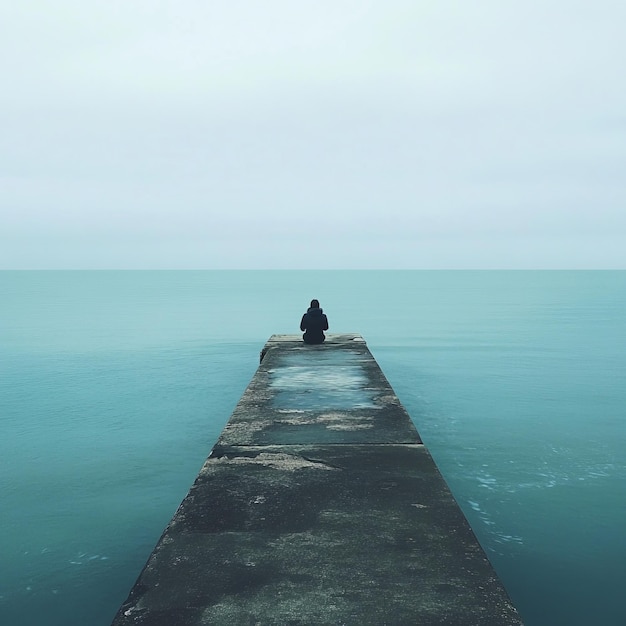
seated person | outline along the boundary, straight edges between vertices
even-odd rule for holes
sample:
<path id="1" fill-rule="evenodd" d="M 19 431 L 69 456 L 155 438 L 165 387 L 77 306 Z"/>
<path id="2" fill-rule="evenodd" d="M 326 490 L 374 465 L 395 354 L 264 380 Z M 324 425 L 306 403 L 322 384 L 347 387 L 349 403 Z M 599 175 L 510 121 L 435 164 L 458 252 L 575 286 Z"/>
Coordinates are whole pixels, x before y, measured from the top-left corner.
<path id="1" fill-rule="evenodd" d="M 307 311 L 303 316 L 300 325 L 300 329 L 304 331 L 303 339 L 306 344 L 320 344 L 324 342 L 325 338 L 323 331 L 329 329 L 327 317 L 321 308 L 318 300 L 313 299 Z"/>

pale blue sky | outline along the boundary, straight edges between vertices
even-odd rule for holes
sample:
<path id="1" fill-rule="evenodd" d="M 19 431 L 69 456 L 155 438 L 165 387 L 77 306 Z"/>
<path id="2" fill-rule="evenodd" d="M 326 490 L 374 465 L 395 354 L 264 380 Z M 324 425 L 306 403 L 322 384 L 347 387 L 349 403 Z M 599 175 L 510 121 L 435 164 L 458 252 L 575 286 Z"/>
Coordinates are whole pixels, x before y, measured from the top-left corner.
<path id="1" fill-rule="evenodd" d="M 109 0 L 69 1 L 22 0 L 0 6 L 0 65 L 3 93 L 0 102 L 0 268 L 626 268 L 626 83 L 624 79 L 626 4 L 611 0 L 342 1 L 302 3 L 291 1 Z"/>

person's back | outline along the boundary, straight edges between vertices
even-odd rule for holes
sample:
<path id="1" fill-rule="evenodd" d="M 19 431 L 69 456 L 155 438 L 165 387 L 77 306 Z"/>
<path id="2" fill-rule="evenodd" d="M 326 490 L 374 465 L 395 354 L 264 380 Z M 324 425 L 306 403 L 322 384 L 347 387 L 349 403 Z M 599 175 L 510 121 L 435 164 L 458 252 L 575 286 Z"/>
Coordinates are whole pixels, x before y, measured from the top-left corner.
<path id="1" fill-rule="evenodd" d="M 324 342 L 325 338 L 323 331 L 328 329 L 328 321 L 326 316 L 320 306 L 318 300 L 313 299 L 307 311 L 303 316 L 301 321 L 300 328 L 304 332 L 303 339 L 305 343 L 312 344 L 319 344 Z"/>

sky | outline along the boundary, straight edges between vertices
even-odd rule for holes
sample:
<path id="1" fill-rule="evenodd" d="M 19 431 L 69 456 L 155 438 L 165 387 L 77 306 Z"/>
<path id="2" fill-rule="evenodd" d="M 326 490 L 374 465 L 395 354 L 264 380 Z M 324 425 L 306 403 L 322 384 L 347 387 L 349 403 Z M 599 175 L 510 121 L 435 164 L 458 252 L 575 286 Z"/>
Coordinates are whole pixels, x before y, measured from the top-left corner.
<path id="1" fill-rule="evenodd" d="M 0 4 L 0 269 L 626 269 L 626 4 L 620 0 L 319 0 L 315 2 L 231 0 L 23 0 Z"/>

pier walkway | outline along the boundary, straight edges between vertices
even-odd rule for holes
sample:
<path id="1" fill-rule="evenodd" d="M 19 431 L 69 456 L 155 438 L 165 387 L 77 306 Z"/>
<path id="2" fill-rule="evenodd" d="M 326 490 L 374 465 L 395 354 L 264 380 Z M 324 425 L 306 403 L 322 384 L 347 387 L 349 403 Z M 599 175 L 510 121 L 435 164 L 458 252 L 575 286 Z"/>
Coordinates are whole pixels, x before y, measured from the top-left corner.
<path id="1" fill-rule="evenodd" d="M 113 626 L 288 625 L 393 625 L 510 626 L 522 622 L 409 417 L 360 335 L 330 335 L 322 346 L 305 346 L 298 335 L 273 335 L 263 349 L 261 363 L 190 490 L 159 541 L 132 591 L 113 622 Z"/>

